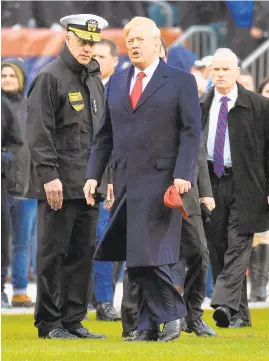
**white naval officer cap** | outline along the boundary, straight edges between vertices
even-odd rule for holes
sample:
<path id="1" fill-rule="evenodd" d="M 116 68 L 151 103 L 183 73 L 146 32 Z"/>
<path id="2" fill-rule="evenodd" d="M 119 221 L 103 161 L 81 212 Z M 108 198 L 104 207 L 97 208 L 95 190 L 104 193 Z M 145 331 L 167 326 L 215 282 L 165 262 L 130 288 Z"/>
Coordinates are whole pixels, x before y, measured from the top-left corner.
<path id="1" fill-rule="evenodd" d="M 99 16 L 91 14 L 78 14 L 66 16 L 60 19 L 60 23 L 65 27 L 67 31 L 73 31 L 79 38 L 95 42 L 99 42 L 101 39 L 101 30 L 108 26 L 108 22 L 103 18 Z"/>

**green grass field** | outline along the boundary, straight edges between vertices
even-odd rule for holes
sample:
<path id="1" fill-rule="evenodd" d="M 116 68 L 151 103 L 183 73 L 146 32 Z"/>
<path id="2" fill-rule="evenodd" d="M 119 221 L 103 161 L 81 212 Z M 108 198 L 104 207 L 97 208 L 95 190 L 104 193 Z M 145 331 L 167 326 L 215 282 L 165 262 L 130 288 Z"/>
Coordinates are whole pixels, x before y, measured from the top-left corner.
<path id="1" fill-rule="evenodd" d="M 199 338 L 192 334 L 182 333 L 180 339 L 166 344 L 156 343 L 124 343 L 121 339 L 121 322 L 115 323 L 96 322 L 94 313 L 90 314 L 91 320 L 83 322 L 92 332 L 105 333 L 109 339 L 96 341 L 88 340 L 72 340 L 68 341 L 42 340 L 38 339 L 36 330 L 33 326 L 33 316 L 29 315 L 2 315 L 2 361 L 115 361 L 152 361 L 222 361 L 269 361 L 269 308 L 265 309 L 252 310 L 252 317 L 253 327 L 238 330 L 226 329 L 217 329 L 217 338 Z M 214 325 L 211 311 L 205 311 L 204 319 L 213 327 Z"/>

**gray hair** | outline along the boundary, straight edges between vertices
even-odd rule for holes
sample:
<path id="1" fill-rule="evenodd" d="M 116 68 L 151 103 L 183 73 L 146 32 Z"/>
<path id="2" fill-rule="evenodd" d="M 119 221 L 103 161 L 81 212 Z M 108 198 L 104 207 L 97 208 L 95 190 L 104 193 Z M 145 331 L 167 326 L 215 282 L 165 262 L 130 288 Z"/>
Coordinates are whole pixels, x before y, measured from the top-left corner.
<path id="1" fill-rule="evenodd" d="M 218 54 L 222 55 L 220 54 L 226 55 L 230 55 L 236 62 L 238 67 L 240 61 L 236 54 L 229 48 L 218 48 L 215 52 L 213 56 L 220 55 Z"/>

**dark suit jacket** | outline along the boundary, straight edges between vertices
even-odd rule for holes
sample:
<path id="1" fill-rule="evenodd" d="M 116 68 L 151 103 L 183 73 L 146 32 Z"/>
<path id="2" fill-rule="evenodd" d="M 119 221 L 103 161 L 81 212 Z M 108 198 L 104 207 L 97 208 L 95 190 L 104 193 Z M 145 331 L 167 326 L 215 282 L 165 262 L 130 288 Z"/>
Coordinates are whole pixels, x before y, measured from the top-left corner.
<path id="1" fill-rule="evenodd" d="M 154 266 L 177 263 L 179 255 L 179 242 L 182 218 L 178 210 L 165 207 L 163 198 L 166 190 L 173 182 L 173 178 L 181 178 L 195 183 L 195 172 L 199 147 L 201 130 L 201 116 L 196 82 L 192 75 L 182 70 L 171 67 L 161 60 L 150 81 L 143 92 L 135 109 L 132 109 L 129 95 L 130 83 L 133 72 L 133 67 L 111 76 L 106 100 L 105 113 L 92 145 L 88 167 L 87 178 L 93 178 L 99 182 L 112 152 L 113 181 L 115 194 L 115 203 L 112 209 L 110 223 L 96 254 L 96 259 L 107 260 L 127 260 L 127 267 Z"/>
<path id="2" fill-rule="evenodd" d="M 205 140 L 202 134 L 201 138 L 199 151 L 198 155 L 197 170 L 197 180 L 194 184 L 189 193 L 189 203 L 188 207 L 187 212 L 189 216 L 201 215 L 201 210 L 200 205 L 199 198 L 204 197 L 213 197 L 210 178 L 208 169 L 206 149 L 205 148 Z"/>
<path id="3" fill-rule="evenodd" d="M 228 126 L 232 161 L 233 177 L 239 226 L 239 230 L 243 233 L 256 233 L 263 232 L 269 229 L 269 206 L 267 200 L 269 193 L 269 99 L 247 90 L 238 83 L 238 97 L 234 107 L 229 111 L 228 118 Z M 214 89 L 213 87 L 201 102 L 202 114 L 202 118 L 206 141 L 208 137 L 209 113 L 214 94 Z"/>

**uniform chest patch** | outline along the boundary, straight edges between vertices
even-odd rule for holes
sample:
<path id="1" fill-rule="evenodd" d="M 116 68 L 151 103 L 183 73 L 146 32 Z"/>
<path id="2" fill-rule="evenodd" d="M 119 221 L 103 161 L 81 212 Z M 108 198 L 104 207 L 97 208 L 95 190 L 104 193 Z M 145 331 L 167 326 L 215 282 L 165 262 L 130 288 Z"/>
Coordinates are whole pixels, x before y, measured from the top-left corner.
<path id="1" fill-rule="evenodd" d="M 81 92 L 70 92 L 72 93 L 68 93 L 68 95 L 69 101 L 72 107 L 77 111 L 81 111 L 84 107 L 84 103 L 83 98 Z"/>

